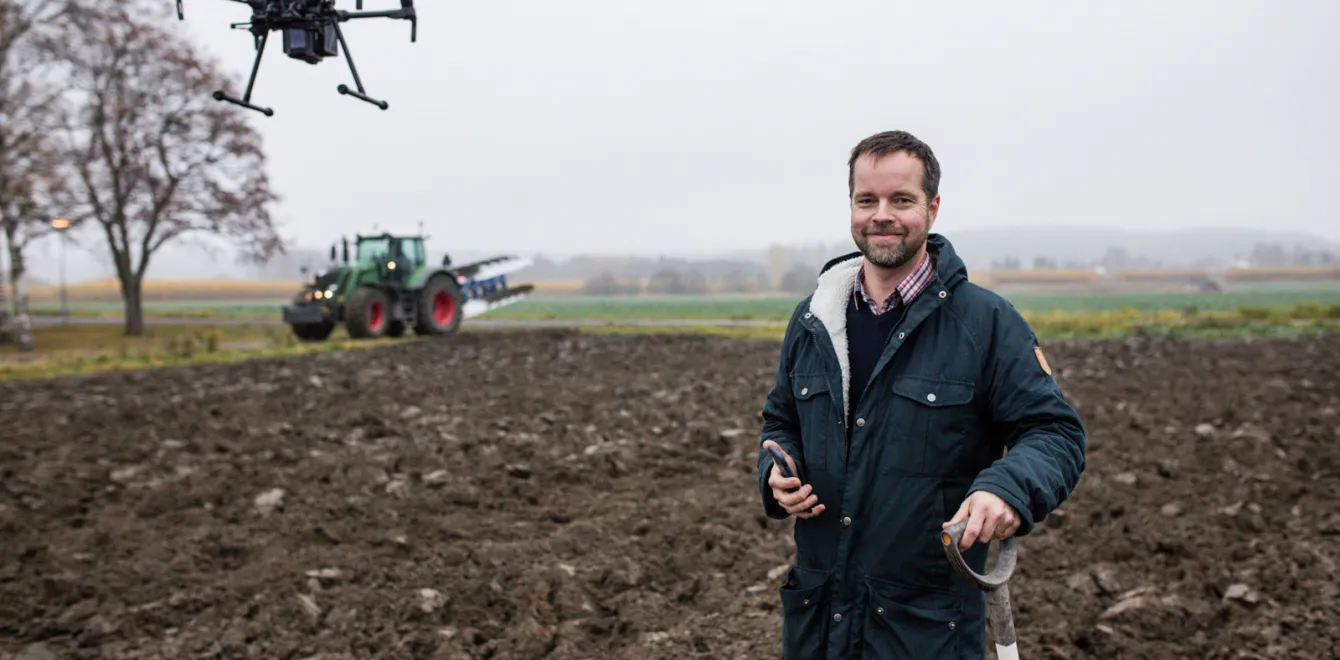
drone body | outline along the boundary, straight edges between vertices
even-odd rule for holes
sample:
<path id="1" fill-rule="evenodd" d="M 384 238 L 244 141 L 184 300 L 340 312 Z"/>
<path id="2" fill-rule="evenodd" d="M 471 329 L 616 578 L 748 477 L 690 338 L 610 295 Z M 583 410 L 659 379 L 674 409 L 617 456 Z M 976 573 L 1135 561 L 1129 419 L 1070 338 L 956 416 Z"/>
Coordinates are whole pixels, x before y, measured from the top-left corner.
<path id="1" fill-rule="evenodd" d="M 363 11 L 363 0 L 356 0 L 356 11 L 338 10 L 334 0 L 230 0 L 251 6 L 251 22 L 231 24 L 233 28 L 247 28 L 254 36 L 257 53 L 244 95 L 239 99 L 220 90 L 213 93 L 215 99 L 228 102 L 272 116 L 274 110 L 251 104 L 251 95 L 270 31 L 282 31 L 284 53 L 291 58 L 314 64 L 327 57 L 337 57 L 342 48 L 357 87 L 354 91 L 342 84 L 337 87 L 339 94 L 352 96 L 386 110 L 390 104 L 369 97 L 362 84 L 339 24 L 352 19 L 378 17 L 409 20 L 411 24 L 411 42 L 417 41 L 417 17 L 412 0 L 400 0 L 401 8 L 397 10 Z M 179 20 L 185 19 L 181 0 L 176 2 Z"/>

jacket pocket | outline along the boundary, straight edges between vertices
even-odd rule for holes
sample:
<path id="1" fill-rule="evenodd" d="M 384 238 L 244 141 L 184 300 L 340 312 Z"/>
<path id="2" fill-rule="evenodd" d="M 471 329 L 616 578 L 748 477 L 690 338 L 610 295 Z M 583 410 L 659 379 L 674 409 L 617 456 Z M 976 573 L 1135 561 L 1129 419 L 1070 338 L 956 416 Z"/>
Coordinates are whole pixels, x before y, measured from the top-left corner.
<path id="1" fill-rule="evenodd" d="M 865 653 L 863 657 L 878 660 L 908 659 L 929 660 L 956 660 L 960 657 L 962 604 L 959 597 L 949 593 L 921 590 L 874 578 L 867 578 L 866 582 L 869 598 L 863 643 Z"/>
<path id="2" fill-rule="evenodd" d="M 806 470 L 826 471 L 827 467 L 828 438 L 838 423 L 835 404 L 826 375 L 812 375 L 794 374 L 791 378 L 792 392 L 796 405 L 803 449 L 803 461 L 802 472 Z M 802 479 L 808 482 L 813 480 L 803 474 Z"/>
<path id="3" fill-rule="evenodd" d="M 780 589 L 783 624 L 783 660 L 805 660 L 824 657 L 827 640 L 828 625 L 827 614 L 829 607 L 829 573 L 795 566 L 788 574 L 786 583 Z"/>
<path id="4" fill-rule="evenodd" d="M 899 471 L 930 475 L 943 475 L 953 472 L 963 448 L 963 442 L 977 428 L 976 409 L 972 405 L 975 386 L 972 382 L 917 376 L 898 376 L 892 382 L 891 389 L 894 396 L 891 423 L 903 429 L 898 438 L 898 448 L 894 451 L 886 451 L 882 466 L 884 472 Z"/>

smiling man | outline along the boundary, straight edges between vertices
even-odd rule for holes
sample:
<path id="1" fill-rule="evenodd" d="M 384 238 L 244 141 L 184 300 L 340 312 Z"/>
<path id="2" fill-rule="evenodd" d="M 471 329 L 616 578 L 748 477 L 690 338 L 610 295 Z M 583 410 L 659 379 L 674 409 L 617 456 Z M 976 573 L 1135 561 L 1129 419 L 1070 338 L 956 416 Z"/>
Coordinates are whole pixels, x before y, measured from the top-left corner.
<path id="1" fill-rule="evenodd" d="M 966 267 L 943 236 L 931 233 L 940 205 L 940 167 L 929 146 L 904 131 L 875 134 L 854 147 L 848 166 L 851 234 L 859 251 L 832 260 L 822 268 L 814 293 L 798 305 L 785 332 L 776 378 L 763 409 L 758 485 L 766 513 L 777 520 L 795 516 L 796 562 L 781 589 L 783 658 L 983 658 L 986 650 L 984 595 L 954 574 L 938 541 L 939 531 L 967 517 L 962 546 L 969 567 L 984 573 L 989 539 L 1027 534 L 1071 494 L 1085 466 L 1086 441 L 1080 418 L 1064 398 L 1031 328 L 1008 301 L 968 281 Z M 796 477 L 784 478 L 766 450 L 779 449 Z"/>

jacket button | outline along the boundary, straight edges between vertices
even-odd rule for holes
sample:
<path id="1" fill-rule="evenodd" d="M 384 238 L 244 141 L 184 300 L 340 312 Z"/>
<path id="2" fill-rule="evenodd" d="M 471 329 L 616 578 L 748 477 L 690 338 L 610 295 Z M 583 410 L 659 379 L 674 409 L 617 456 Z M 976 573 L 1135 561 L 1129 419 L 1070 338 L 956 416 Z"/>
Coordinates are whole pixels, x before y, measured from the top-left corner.
<path id="1" fill-rule="evenodd" d="M 952 630 L 956 629 L 956 623 L 951 621 L 948 625 L 948 627 Z"/>
<path id="2" fill-rule="evenodd" d="M 836 622 L 840 623 L 842 620 L 842 615 L 839 613 L 835 614 L 834 614 L 833 618 L 834 622 Z"/>
<path id="3" fill-rule="evenodd" d="M 850 517 L 844 517 L 841 522 L 844 527 L 848 527 L 850 526 L 852 522 Z"/>
<path id="4" fill-rule="evenodd" d="M 862 418 L 858 418 L 856 421 L 856 425 L 859 427 L 863 427 L 865 424 L 865 420 Z"/>
<path id="5" fill-rule="evenodd" d="M 881 616 L 883 616 L 884 612 L 884 608 L 882 607 L 877 607 L 876 609 L 876 613 Z"/>
<path id="6" fill-rule="evenodd" d="M 898 336 L 898 337 L 900 340 L 905 338 L 905 332 L 900 332 Z"/>
<path id="7" fill-rule="evenodd" d="M 941 290 L 938 294 L 939 298 L 943 299 L 947 297 L 947 295 L 946 291 Z"/>
<path id="8" fill-rule="evenodd" d="M 800 393 L 802 396 L 807 395 L 808 391 L 808 388 L 802 388 L 801 392 Z"/>
<path id="9" fill-rule="evenodd" d="M 936 395 L 933 393 L 929 393 L 927 396 L 927 400 L 933 403 L 936 399 Z"/>

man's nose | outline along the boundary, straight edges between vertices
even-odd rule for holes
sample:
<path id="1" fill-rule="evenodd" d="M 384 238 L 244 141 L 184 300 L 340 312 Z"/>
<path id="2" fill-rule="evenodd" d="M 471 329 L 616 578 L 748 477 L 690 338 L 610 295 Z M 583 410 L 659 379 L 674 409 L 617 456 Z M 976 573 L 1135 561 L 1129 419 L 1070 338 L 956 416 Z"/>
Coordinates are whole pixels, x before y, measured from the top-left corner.
<path id="1" fill-rule="evenodd" d="M 878 205 L 875 214 L 872 219 L 878 222 L 890 222 L 894 221 L 896 217 L 893 212 L 890 201 L 885 200 L 881 200 Z"/>

